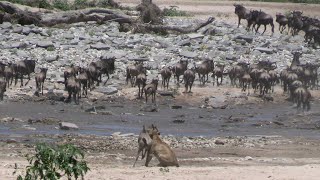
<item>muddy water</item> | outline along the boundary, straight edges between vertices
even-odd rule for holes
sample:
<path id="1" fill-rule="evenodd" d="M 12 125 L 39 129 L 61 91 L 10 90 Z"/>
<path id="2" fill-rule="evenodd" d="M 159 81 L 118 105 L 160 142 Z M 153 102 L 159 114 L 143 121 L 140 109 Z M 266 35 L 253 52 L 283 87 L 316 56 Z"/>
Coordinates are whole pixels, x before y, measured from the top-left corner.
<path id="1" fill-rule="evenodd" d="M 56 102 L 52 104 L 46 101 L 42 102 L 2 102 L 0 105 L 0 119 L 7 117 L 14 117 L 15 120 L 6 122 L 0 121 L 0 133 L 1 137 L 21 137 L 32 134 L 53 134 L 74 133 L 100 135 L 109 135 L 115 132 L 138 134 L 143 124 L 147 125 L 153 123 L 158 125 L 161 130 L 162 134 L 171 134 L 177 136 L 234 136 L 239 135 L 243 136 L 262 135 L 302 136 L 316 138 L 320 138 L 320 114 L 316 111 L 320 109 L 320 102 L 313 102 L 311 111 L 307 113 L 298 113 L 291 103 L 287 102 L 280 104 L 269 102 L 260 104 L 232 105 L 225 109 L 207 109 L 191 106 L 183 106 L 179 109 L 171 109 L 172 100 L 167 100 L 159 102 L 158 107 L 158 112 L 146 112 L 139 110 L 146 105 L 140 100 L 131 101 L 121 98 L 105 101 L 95 102 L 91 104 L 84 101 L 79 105 L 68 104 L 61 102 Z M 57 120 L 75 123 L 79 126 L 79 130 L 75 131 L 69 131 L 59 130 Z M 99 110 L 100 105 L 105 108 L 99 111 L 106 111 L 112 113 L 112 115 L 93 114 L 85 111 L 94 106 Z M 27 120 L 42 120 L 50 118 L 56 121 L 50 123 L 44 122 L 30 124 Z"/>

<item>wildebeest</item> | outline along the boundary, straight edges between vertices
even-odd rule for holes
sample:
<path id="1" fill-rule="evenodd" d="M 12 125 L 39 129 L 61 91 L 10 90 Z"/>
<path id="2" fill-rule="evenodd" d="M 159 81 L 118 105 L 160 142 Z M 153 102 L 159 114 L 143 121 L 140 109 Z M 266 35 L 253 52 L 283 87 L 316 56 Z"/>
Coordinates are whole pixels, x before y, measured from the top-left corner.
<path id="1" fill-rule="evenodd" d="M 228 73 L 229 75 L 229 76 L 231 83 L 232 86 L 238 86 L 236 82 L 236 80 L 239 80 L 244 74 L 247 71 L 248 67 L 248 63 L 244 62 L 238 62 L 237 64 L 232 66 Z"/>
<path id="2" fill-rule="evenodd" d="M 13 65 L 12 63 L 8 63 L 8 64 L 5 68 L 3 72 L 3 75 L 5 79 L 7 84 L 7 88 L 9 88 L 10 85 L 12 85 L 14 74 L 14 70 Z M 11 79 L 11 83 L 10 81 Z"/>
<path id="3" fill-rule="evenodd" d="M 79 100 L 81 91 L 81 87 L 80 82 L 76 77 L 72 76 L 68 77 L 67 78 L 66 85 L 66 89 L 68 92 L 68 96 L 67 100 L 71 101 L 71 94 L 73 97 L 73 101 L 74 99 L 75 104 L 79 104 Z"/>
<path id="4" fill-rule="evenodd" d="M 256 33 L 257 33 L 261 25 L 264 25 L 264 30 L 262 34 L 263 35 L 265 33 L 266 29 L 266 25 L 270 24 L 271 26 L 272 35 L 274 32 L 274 28 L 273 19 L 271 15 L 264 13 L 266 12 L 254 10 L 252 12 L 251 10 L 248 18 L 253 22 L 253 26 L 257 25 L 256 29 Z"/>
<path id="5" fill-rule="evenodd" d="M 66 86 L 66 84 L 67 78 L 73 76 L 75 77 L 79 72 L 81 68 L 78 66 L 74 66 L 74 64 L 69 65 L 71 66 L 66 66 L 64 70 L 64 81 Z"/>
<path id="6" fill-rule="evenodd" d="M 195 65 L 195 72 L 197 72 L 199 77 L 200 84 L 204 85 L 208 80 L 209 75 L 207 75 L 211 72 L 213 72 L 214 68 L 214 64 L 213 60 L 205 59 L 207 60 L 202 61 L 201 64 L 197 65 Z"/>
<path id="7" fill-rule="evenodd" d="M 137 76 L 136 81 L 137 82 L 135 82 L 138 87 L 138 97 L 139 99 L 142 98 L 145 86 L 146 86 L 147 77 L 146 74 L 142 73 L 141 73 Z"/>
<path id="8" fill-rule="evenodd" d="M 163 67 L 165 68 L 161 69 L 160 73 L 162 78 L 162 86 L 165 90 L 166 87 L 168 90 L 169 85 L 169 82 L 172 74 L 171 69 L 170 67 Z"/>
<path id="9" fill-rule="evenodd" d="M 223 76 L 225 65 L 223 64 L 217 64 L 214 70 L 213 75 L 213 86 L 214 84 L 215 79 L 214 78 L 216 77 L 217 86 L 221 85 L 223 80 Z M 220 83 L 218 80 L 220 77 Z"/>
<path id="10" fill-rule="evenodd" d="M 133 88 L 136 84 L 136 79 L 138 75 L 142 73 L 145 74 L 146 74 L 146 68 L 144 67 L 142 62 L 138 62 L 133 65 L 129 65 L 126 69 L 126 84 L 128 84 L 129 79 L 130 81 L 131 85 Z"/>
<path id="11" fill-rule="evenodd" d="M 86 98 L 87 96 L 87 92 L 89 87 L 90 89 L 90 83 L 91 79 L 89 77 L 89 70 L 86 68 L 81 68 L 80 71 L 80 75 L 79 73 L 78 79 L 80 83 L 81 86 L 82 84 L 82 92 L 80 95 L 81 97 L 81 94 L 84 95 L 85 95 Z"/>
<path id="12" fill-rule="evenodd" d="M 191 89 L 195 79 L 195 72 L 192 70 L 189 69 L 185 71 L 183 77 L 185 85 L 185 91 L 183 92 L 187 93 L 185 92 L 191 92 Z M 188 90 L 189 88 L 189 91 Z"/>
<path id="13" fill-rule="evenodd" d="M 247 18 L 250 12 L 248 9 L 247 9 L 242 5 L 238 4 L 234 4 L 235 8 L 235 13 L 238 17 L 238 28 L 240 25 L 241 19 L 245 19 L 249 20 Z M 249 25 L 249 22 L 248 23 Z"/>
<path id="14" fill-rule="evenodd" d="M 151 94 L 152 98 L 152 102 L 153 104 L 156 100 L 156 95 L 158 83 L 158 79 L 157 78 L 153 78 L 151 83 L 145 86 L 144 91 L 145 95 L 146 103 L 148 102 L 148 98 Z"/>
<path id="15" fill-rule="evenodd" d="M 276 16 L 276 22 L 280 23 L 279 24 L 279 30 L 281 34 L 284 30 L 285 30 L 288 23 L 288 18 L 284 15 L 280 13 L 277 13 Z"/>
<path id="16" fill-rule="evenodd" d="M 94 87 L 93 86 L 94 81 L 97 81 L 97 86 L 99 86 L 99 83 L 102 82 L 102 75 L 105 74 L 107 75 L 107 79 L 104 83 L 103 85 L 105 85 L 110 78 L 110 74 L 111 74 L 114 72 L 115 68 L 115 57 L 107 57 L 101 56 L 99 61 L 92 62 L 90 63 L 88 68 L 91 81 L 92 85 L 91 83 L 90 87 Z"/>
<path id="17" fill-rule="evenodd" d="M 6 92 L 6 81 L 2 78 L 0 76 L 0 101 L 2 101 L 3 100 L 4 92 Z"/>
<path id="18" fill-rule="evenodd" d="M 49 69 L 45 68 L 41 68 L 39 73 L 36 74 L 35 77 L 36 86 L 37 92 L 41 92 L 42 96 L 43 94 L 43 92 L 44 82 L 46 78 L 47 70 Z"/>
<path id="19" fill-rule="evenodd" d="M 297 103 L 297 107 L 298 109 L 301 108 L 301 103 L 303 107 L 303 111 L 304 110 L 306 109 L 307 111 L 310 110 L 310 101 L 312 96 L 311 95 L 310 91 L 305 87 L 300 87 L 298 88 L 294 91 L 294 98 Z"/>
<path id="20" fill-rule="evenodd" d="M 176 79 L 178 85 L 180 83 L 179 79 L 181 75 L 183 75 L 186 70 L 187 70 L 188 62 L 188 61 L 181 60 L 173 66 L 172 71 L 174 75 L 174 76 Z"/>
<path id="21" fill-rule="evenodd" d="M 20 87 L 24 86 L 23 85 L 23 77 L 24 75 L 28 75 L 28 81 L 24 84 L 27 85 L 30 80 L 30 74 L 34 72 L 35 70 L 35 60 L 22 60 L 17 62 L 16 62 L 14 66 L 15 80 L 15 86 L 17 83 L 19 77 L 20 79 L 21 84 Z"/>
<path id="22" fill-rule="evenodd" d="M 3 75 L 4 70 L 6 65 L 2 62 L 0 62 L 0 76 Z M 1 23 L 0 22 L 0 24 L 1 24 Z"/>

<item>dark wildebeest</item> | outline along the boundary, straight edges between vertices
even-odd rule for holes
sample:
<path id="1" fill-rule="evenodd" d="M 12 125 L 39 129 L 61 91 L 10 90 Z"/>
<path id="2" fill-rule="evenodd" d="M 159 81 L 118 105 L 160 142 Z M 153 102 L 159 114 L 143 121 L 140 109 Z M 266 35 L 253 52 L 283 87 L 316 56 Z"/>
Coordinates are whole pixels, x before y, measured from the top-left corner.
<path id="1" fill-rule="evenodd" d="M 66 89 L 68 92 L 68 96 L 67 100 L 71 101 L 71 94 L 73 97 L 73 101 L 74 99 L 75 104 L 79 104 L 79 100 L 81 91 L 81 86 L 80 82 L 76 77 L 72 76 L 68 77 L 67 78 L 66 85 Z"/>
<path id="2" fill-rule="evenodd" d="M 81 68 L 80 73 L 78 77 L 78 79 L 80 83 L 81 86 L 82 84 L 82 94 L 81 92 L 80 97 L 81 97 L 81 94 L 84 95 L 86 98 L 87 96 L 87 92 L 89 87 L 90 88 L 89 70 L 86 68 Z"/>
<path id="3" fill-rule="evenodd" d="M 142 73 L 140 73 L 137 77 L 135 82 L 138 87 L 138 97 L 139 99 L 142 98 L 143 94 L 143 91 L 146 85 L 147 78 L 146 74 Z"/>
<path id="4" fill-rule="evenodd" d="M 7 88 L 12 85 L 14 74 L 14 68 L 12 63 L 8 63 L 8 64 L 5 68 L 3 74 L 7 84 Z M 10 81 L 11 79 L 11 83 Z"/>
<path id="5" fill-rule="evenodd" d="M 272 28 L 272 35 L 274 32 L 274 28 L 273 19 L 271 15 L 264 13 L 266 12 L 254 10 L 252 12 L 251 10 L 248 18 L 253 22 L 253 26 L 258 25 L 256 28 L 256 33 L 257 33 L 261 25 L 264 25 L 264 30 L 262 34 L 263 35 L 265 33 L 266 29 L 266 25 L 270 24 Z"/>
<path id="6" fill-rule="evenodd" d="M 178 63 L 173 66 L 172 71 L 174 75 L 174 77 L 176 77 L 177 84 L 179 85 L 180 81 L 179 80 L 180 76 L 184 74 L 184 73 L 187 69 L 188 63 L 188 61 L 180 60 Z"/>
<path id="7" fill-rule="evenodd" d="M 310 110 L 310 101 L 312 96 L 311 95 L 310 91 L 305 87 L 301 87 L 297 88 L 294 92 L 294 98 L 297 100 L 295 100 L 297 103 L 297 107 L 298 109 L 301 108 L 301 103 L 303 106 L 303 110 L 307 109 L 307 111 Z"/>
<path id="8" fill-rule="evenodd" d="M 109 75 L 113 73 L 115 69 L 115 57 L 107 57 L 101 56 L 99 61 L 93 62 L 90 63 L 89 66 L 90 79 L 91 79 L 92 86 L 90 84 L 90 87 L 93 87 L 94 80 L 95 81 L 97 81 L 97 86 L 99 86 L 99 82 L 102 82 L 102 75 L 105 74 L 107 75 L 107 79 L 104 83 L 103 85 L 105 85 L 110 78 L 110 76 Z"/>
<path id="9" fill-rule="evenodd" d="M 21 60 L 23 61 L 19 61 L 14 65 L 15 81 L 15 86 L 17 83 L 19 77 L 21 82 L 20 88 L 21 87 L 23 86 L 23 77 L 24 75 L 28 75 L 28 81 L 24 84 L 27 85 L 30 80 L 30 74 L 34 72 L 35 70 L 35 60 Z"/>
<path id="10" fill-rule="evenodd" d="M 39 73 L 36 74 L 35 77 L 36 86 L 37 92 L 41 93 L 43 96 L 43 92 L 44 82 L 46 78 L 47 70 L 49 69 L 45 68 L 41 68 Z"/>
<path id="11" fill-rule="evenodd" d="M 246 92 L 248 90 L 247 94 L 249 95 L 250 93 L 250 86 L 249 88 L 251 81 L 252 83 L 252 78 L 251 78 L 249 73 L 245 72 L 243 76 L 241 77 L 240 81 L 242 84 L 242 91 Z"/>
<path id="12" fill-rule="evenodd" d="M 6 90 L 6 81 L 2 78 L 0 76 L 0 101 L 4 100 L 3 99 L 4 93 Z"/>
<path id="13" fill-rule="evenodd" d="M 74 66 L 72 63 L 70 66 L 66 66 L 64 72 L 64 81 L 66 86 L 66 84 L 67 78 L 73 76 L 75 77 L 79 72 L 81 68 L 78 66 Z"/>
<path id="14" fill-rule="evenodd" d="M 207 83 L 209 76 L 210 71 L 211 72 L 213 72 L 214 68 L 214 64 L 213 60 L 205 59 L 207 60 L 202 61 L 201 64 L 197 65 L 195 65 L 195 72 L 197 72 L 199 77 L 200 84 L 204 85 L 206 81 Z"/>
<path id="15" fill-rule="evenodd" d="M 214 70 L 213 75 L 213 84 L 214 86 L 215 76 L 216 78 L 217 86 L 222 85 L 223 77 L 224 70 L 225 66 L 224 64 L 217 64 Z M 220 78 L 220 84 L 218 80 L 218 79 Z"/>
<path id="16" fill-rule="evenodd" d="M 240 79 L 244 74 L 247 70 L 248 68 L 248 63 L 244 62 L 238 62 L 237 64 L 232 66 L 228 73 L 229 74 L 230 82 L 231 80 L 231 85 L 234 86 L 236 85 L 238 87 L 237 83 L 236 82 L 237 79 L 239 81 Z"/>
<path id="17" fill-rule="evenodd" d="M 138 75 L 142 73 L 145 74 L 146 74 L 146 68 L 144 67 L 142 62 L 139 62 L 133 65 L 129 65 L 126 69 L 126 85 L 130 79 L 131 87 L 134 87 L 136 84 L 136 79 Z"/>
<path id="18" fill-rule="evenodd" d="M 171 69 L 170 67 L 163 67 L 165 68 L 161 69 L 160 73 L 162 78 L 162 86 L 165 90 L 166 87 L 168 90 L 169 85 L 169 82 L 172 74 Z"/>
<path id="19" fill-rule="evenodd" d="M 191 89 L 195 79 L 195 72 L 192 70 L 189 69 L 185 71 L 183 77 L 185 85 L 185 91 L 183 92 L 187 93 L 187 92 L 191 93 Z M 188 90 L 189 88 L 189 92 Z"/>
<path id="20" fill-rule="evenodd" d="M 3 75 L 4 71 L 6 65 L 4 63 L 0 62 L 0 76 Z M 1 23 L 0 22 L 0 24 L 1 24 Z"/>
<path id="21" fill-rule="evenodd" d="M 281 34 L 284 30 L 285 30 L 287 25 L 288 25 L 288 18 L 284 15 L 280 13 L 277 13 L 276 16 L 276 22 L 278 22 L 279 26 L 279 30 Z"/>
<path id="22" fill-rule="evenodd" d="M 158 83 L 158 79 L 156 78 L 154 78 L 150 84 L 146 85 L 144 89 L 146 102 L 147 104 L 148 100 L 148 96 L 150 96 L 151 94 L 152 98 L 152 102 L 153 104 L 156 100 L 156 94 Z"/>
<path id="23" fill-rule="evenodd" d="M 251 11 L 247 10 L 244 6 L 238 4 L 234 4 L 235 8 L 235 13 L 238 17 L 238 26 L 239 28 L 241 19 L 246 19 L 248 20 L 247 18 L 250 12 Z M 248 22 L 248 27 L 249 25 L 249 21 Z"/>

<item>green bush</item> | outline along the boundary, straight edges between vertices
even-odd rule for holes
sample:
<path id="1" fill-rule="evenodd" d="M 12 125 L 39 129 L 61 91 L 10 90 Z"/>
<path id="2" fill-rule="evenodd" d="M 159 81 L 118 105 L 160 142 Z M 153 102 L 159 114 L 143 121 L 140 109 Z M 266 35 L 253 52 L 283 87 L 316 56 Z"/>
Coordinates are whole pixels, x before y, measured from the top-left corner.
<path id="1" fill-rule="evenodd" d="M 53 3 L 53 7 L 57 9 L 59 9 L 65 11 L 72 9 L 70 7 L 70 3 L 69 5 L 68 1 L 64 0 L 54 0 Z"/>
<path id="2" fill-rule="evenodd" d="M 88 3 L 88 1 L 86 0 L 75 0 L 73 4 L 73 9 L 83 9 L 89 6 Z"/>
<path id="3" fill-rule="evenodd" d="M 53 147 L 43 143 L 37 145 L 35 149 L 36 154 L 30 157 L 26 157 L 30 165 L 27 166 L 26 173 L 25 177 L 18 176 L 17 180 L 25 180 L 46 179 L 55 180 L 65 176 L 69 179 L 73 178 L 77 179 L 82 176 L 82 179 L 84 175 L 89 169 L 85 160 L 80 160 L 79 162 L 79 158 L 84 159 L 84 153 L 76 147 L 70 144 L 62 145 L 57 147 Z"/>
<path id="4" fill-rule="evenodd" d="M 188 12 L 178 10 L 178 7 L 176 6 L 170 6 L 170 8 L 164 8 L 163 11 L 163 15 L 166 16 L 190 16 L 186 13 Z"/>

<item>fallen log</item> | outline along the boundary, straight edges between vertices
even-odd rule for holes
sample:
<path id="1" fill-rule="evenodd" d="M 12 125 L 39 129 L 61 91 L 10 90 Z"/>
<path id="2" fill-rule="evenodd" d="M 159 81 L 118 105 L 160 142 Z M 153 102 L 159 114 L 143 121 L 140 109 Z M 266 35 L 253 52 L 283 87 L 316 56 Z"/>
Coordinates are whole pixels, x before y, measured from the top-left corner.
<path id="1" fill-rule="evenodd" d="M 66 11 L 52 12 L 34 12 L 28 11 L 23 10 L 11 3 L 4 1 L 0 1 L 0 10 L 9 14 L 14 20 L 10 22 L 17 22 L 23 25 L 34 24 L 40 26 L 48 26 L 46 27 L 54 26 L 60 24 L 69 24 L 81 22 L 95 21 L 99 23 L 103 23 L 109 21 L 114 21 L 120 23 L 121 25 L 128 24 L 132 32 L 146 33 L 157 32 L 167 32 L 184 33 L 188 33 L 195 32 L 201 28 L 213 22 L 216 18 L 211 17 L 206 21 L 202 23 L 196 24 L 192 26 L 187 28 L 179 26 L 169 25 L 157 25 L 145 23 L 140 22 L 137 17 L 130 16 L 119 10 L 101 8 L 87 9 Z"/>

